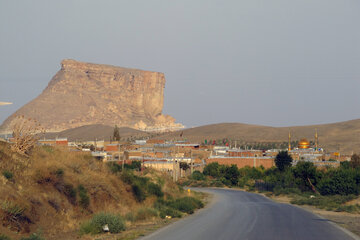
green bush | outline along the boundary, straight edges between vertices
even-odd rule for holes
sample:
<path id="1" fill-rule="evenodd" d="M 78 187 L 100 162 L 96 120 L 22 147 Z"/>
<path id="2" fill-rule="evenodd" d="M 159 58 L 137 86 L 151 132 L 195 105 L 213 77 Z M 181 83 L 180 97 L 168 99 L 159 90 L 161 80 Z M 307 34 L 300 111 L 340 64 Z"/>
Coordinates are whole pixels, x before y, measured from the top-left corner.
<path id="1" fill-rule="evenodd" d="M 0 240 L 11 240 L 11 238 L 3 234 L 0 234 Z"/>
<path id="2" fill-rule="evenodd" d="M 322 209 L 342 211 L 342 210 L 347 209 L 347 206 L 343 205 L 344 204 L 349 201 L 350 201 L 357 197 L 354 195 L 348 195 L 344 196 L 338 195 L 327 196 L 315 195 L 317 196 L 311 198 L 309 194 L 302 196 L 298 196 L 294 199 L 290 203 L 301 205 L 310 205 L 318 207 Z"/>
<path id="3" fill-rule="evenodd" d="M 122 171 L 122 167 L 119 163 L 113 162 L 109 162 L 108 161 L 107 166 L 111 172 L 115 174 L 115 173 L 120 172 Z"/>
<path id="4" fill-rule="evenodd" d="M 327 175 L 322 178 L 317 186 L 319 191 L 322 195 L 334 195 L 338 194 L 343 195 L 355 194 L 358 195 L 359 193 L 359 187 L 357 183 L 355 170 L 351 169 L 346 169 L 340 168 L 329 172 Z"/>
<path id="5" fill-rule="evenodd" d="M 164 193 L 163 193 L 160 185 L 153 183 L 149 182 L 151 183 L 148 183 L 147 189 L 148 193 L 154 195 L 158 197 L 163 197 L 164 195 Z"/>
<path id="6" fill-rule="evenodd" d="M 197 170 L 193 172 L 191 176 L 192 179 L 200 181 L 203 180 L 205 180 L 205 175 L 199 171 Z"/>
<path id="7" fill-rule="evenodd" d="M 225 176 L 224 176 L 230 184 L 231 185 L 237 185 L 238 183 L 239 178 L 240 174 L 237 165 L 233 164 L 229 167 L 229 166 L 226 167 L 225 172 Z M 228 185 L 227 183 L 226 185 Z"/>
<path id="8" fill-rule="evenodd" d="M 178 211 L 174 209 L 169 207 L 166 207 L 162 209 L 161 208 L 159 216 L 164 219 L 167 216 L 171 216 L 173 218 L 181 218 L 182 216 L 181 212 Z"/>
<path id="9" fill-rule="evenodd" d="M 358 204 L 354 205 L 344 205 L 340 206 L 335 210 L 339 212 L 344 212 L 355 213 L 360 212 L 360 205 Z"/>
<path id="10" fill-rule="evenodd" d="M 142 170 L 141 169 L 141 161 L 132 161 L 130 165 L 129 164 L 125 164 L 125 168 L 132 169 L 138 171 Z"/>
<path id="11" fill-rule="evenodd" d="M 65 184 L 64 187 L 63 193 L 65 194 L 70 202 L 70 203 L 75 204 L 76 202 L 76 190 L 73 186 L 72 184 Z"/>
<path id="12" fill-rule="evenodd" d="M 160 212 L 159 216 L 162 218 L 165 218 L 166 216 L 170 216 L 174 218 L 181 218 L 182 216 L 181 212 L 175 209 L 168 205 L 174 200 L 166 201 L 163 199 L 158 199 L 154 204 L 154 208 L 158 209 Z"/>
<path id="13" fill-rule="evenodd" d="M 185 213 L 191 214 L 193 213 L 195 209 L 202 208 L 204 205 L 201 201 L 192 197 L 184 197 L 175 200 L 169 203 L 168 206 Z"/>
<path id="14" fill-rule="evenodd" d="M 19 240 L 44 240 L 44 238 L 43 238 L 39 235 L 35 233 L 32 234 L 28 237 L 24 237 Z"/>
<path id="15" fill-rule="evenodd" d="M 121 180 L 125 183 L 130 185 L 134 183 L 135 181 L 135 175 L 130 171 L 126 171 L 122 172 L 121 176 Z"/>
<path id="16" fill-rule="evenodd" d="M 80 200 L 79 201 L 80 206 L 86 209 L 86 207 L 87 209 L 90 203 L 90 199 L 87 193 L 87 191 L 84 186 L 80 184 L 77 189 L 78 191 Z"/>
<path id="17" fill-rule="evenodd" d="M 136 200 L 139 202 L 143 202 L 146 198 L 146 195 L 144 190 L 138 183 L 132 185 L 132 190 Z"/>
<path id="18" fill-rule="evenodd" d="M 216 178 L 220 176 L 220 167 L 219 163 L 215 162 L 209 164 L 207 164 L 204 169 L 203 172 L 204 175 L 212 176 L 212 177 Z"/>
<path id="19" fill-rule="evenodd" d="M 151 208 L 142 208 L 140 209 L 139 209 L 136 215 L 135 219 L 138 221 L 140 221 L 150 219 L 154 217 L 156 217 L 158 216 L 158 212 L 155 209 Z"/>
<path id="20" fill-rule="evenodd" d="M 5 178 L 9 180 L 11 180 L 13 177 L 13 173 L 7 170 L 4 170 L 2 173 Z"/>
<path id="21" fill-rule="evenodd" d="M 89 221 L 81 225 L 80 229 L 80 233 L 83 234 L 98 234 L 103 232 L 103 226 L 108 225 L 110 233 L 118 233 L 124 230 L 125 230 L 125 224 L 123 218 L 121 217 L 122 216 L 105 213 L 99 213 L 95 215 L 94 215 L 92 219 Z"/>
<path id="22" fill-rule="evenodd" d="M 131 212 L 130 212 L 125 215 L 125 219 L 128 221 L 133 222 L 136 220 L 134 214 Z"/>
<path id="23" fill-rule="evenodd" d="M 299 161 L 296 166 L 292 169 L 295 180 L 296 183 L 299 188 L 304 191 L 312 190 L 312 186 L 311 185 L 316 185 L 317 183 L 317 171 L 316 167 L 313 163 L 309 162 Z M 312 183 L 310 185 L 309 181 Z"/>

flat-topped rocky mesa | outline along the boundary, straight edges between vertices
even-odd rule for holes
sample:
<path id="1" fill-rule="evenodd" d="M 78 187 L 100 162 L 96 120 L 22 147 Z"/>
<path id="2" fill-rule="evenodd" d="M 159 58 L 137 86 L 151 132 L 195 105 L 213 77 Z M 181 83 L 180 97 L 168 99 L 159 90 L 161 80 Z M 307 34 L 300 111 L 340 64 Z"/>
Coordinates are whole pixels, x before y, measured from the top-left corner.
<path id="1" fill-rule="evenodd" d="M 2 123 L 2 130 L 9 130 L 13 121 L 17 115 L 21 115 L 35 119 L 48 131 L 58 131 L 80 126 L 94 124 L 114 125 L 131 127 L 143 130 L 165 130 L 178 129 L 183 127 L 180 123 L 175 123 L 175 119 L 170 116 L 162 114 L 165 82 L 165 77 L 163 73 L 118 67 L 113 66 L 80 62 L 73 60 L 63 60 L 61 63 L 61 68 L 52 79 L 44 91 L 36 98 L 22 107 Z"/>

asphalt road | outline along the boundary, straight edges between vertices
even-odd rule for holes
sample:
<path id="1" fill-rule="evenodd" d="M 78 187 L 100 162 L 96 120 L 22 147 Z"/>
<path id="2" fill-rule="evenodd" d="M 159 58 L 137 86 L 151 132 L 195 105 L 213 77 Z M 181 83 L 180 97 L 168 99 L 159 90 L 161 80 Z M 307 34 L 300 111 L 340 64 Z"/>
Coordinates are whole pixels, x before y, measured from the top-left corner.
<path id="1" fill-rule="evenodd" d="M 338 227 L 326 220 L 300 208 L 289 205 L 274 202 L 260 195 L 236 190 L 218 189 L 196 189 L 214 194 L 214 199 L 208 207 L 191 216 L 167 226 L 145 237 L 141 238 L 143 240 L 163 240 L 167 239 L 172 240 L 233 240 L 237 239 L 246 240 L 264 239 L 269 240 L 294 240 L 298 239 L 305 240 L 339 240 L 358 239 L 352 237 Z"/>

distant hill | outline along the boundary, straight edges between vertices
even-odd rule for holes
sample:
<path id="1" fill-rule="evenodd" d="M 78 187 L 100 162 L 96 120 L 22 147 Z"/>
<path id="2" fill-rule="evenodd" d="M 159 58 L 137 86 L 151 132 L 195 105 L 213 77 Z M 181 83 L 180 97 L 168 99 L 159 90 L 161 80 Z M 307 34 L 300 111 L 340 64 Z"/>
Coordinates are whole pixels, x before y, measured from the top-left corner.
<path id="1" fill-rule="evenodd" d="M 142 138 L 153 138 L 171 140 L 187 139 L 194 142 L 202 142 L 206 139 L 220 139 L 227 138 L 231 140 L 237 140 L 239 144 L 243 143 L 264 142 L 287 142 L 289 129 L 291 132 L 292 140 L 296 141 L 305 138 L 310 141 L 314 141 L 315 128 L 317 129 L 319 138 L 319 145 L 329 151 L 340 151 L 344 153 L 360 152 L 360 119 L 328 124 L 287 127 L 274 127 L 236 123 L 224 123 L 214 124 L 191 128 L 169 133 L 157 134 L 141 131 L 125 127 L 119 128 L 121 137 L 126 139 L 131 137 Z M 114 128 L 106 125 L 96 124 L 69 129 L 61 132 L 53 133 L 47 133 L 45 138 L 66 137 L 71 141 L 80 140 L 94 140 L 95 138 L 99 140 L 109 140 L 113 133 Z M 182 137 L 179 136 L 182 132 Z"/>
<path id="2" fill-rule="evenodd" d="M 69 141 L 73 141 L 77 140 L 82 141 L 102 140 L 109 141 L 111 136 L 113 136 L 114 127 L 98 124 L 88 125 L 65 130 L 60 132 L 46 133 L 44 137 L 49 139 L 56 138 L 68 138 Z M 141 131 L 126 127 L 119 127 L 119 131 L 121 138 L 138 137 L 147 137 L 151 135 L 146 132 Z"/>
<path id="3" fill-rule="evenodd" d="M 291 130 L 292 140 L 299 140 L 303 138 L 314 141 L 315 128 L 318 132 L 320 146 L 329 151 L 340 151 L 345 153 L 360 152 L 360 119 L 348 121 L 328 124 L 287 127 L 273 127 L 236 123 L 226 123 L 214 124 L 191 128 L 161 135 L 159 139 L 187 139 L 193 141 L 202 142 L 206 139 L 219 139 L 226 138 L 239 141 L 238 143 L 245 142 L 288 142 L 288 132 Z M 181 138 L 179 135 L 183 133 Z"/>

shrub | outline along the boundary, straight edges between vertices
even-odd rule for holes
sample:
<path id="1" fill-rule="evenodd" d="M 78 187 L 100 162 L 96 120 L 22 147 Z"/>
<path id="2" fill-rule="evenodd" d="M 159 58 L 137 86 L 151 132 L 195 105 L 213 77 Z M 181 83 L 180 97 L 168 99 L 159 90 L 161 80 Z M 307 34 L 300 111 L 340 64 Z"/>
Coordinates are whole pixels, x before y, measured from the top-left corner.
<path id="1" fill-rule="evenodd" d="M 201 180 L 205 180 L 205 175 L 199 171 L 197 170 L 193 172 L 191 176 L 192 179 L 200 181 Z"/>
<path id="2" fill-rule="evenodd" d="M 182 198 L 176 199 L 176 200 L 169 203 L 169 206 L 175 209 L 185 213 L 192 214 L 196 208 L 202 208 L 204 205 L 201 201 L 192 197 L 184 197 Z"/>
<path id="3" fill-rule="evenodd" d="M 220 167 L 219 163 L 215 162 L 212 163 L 208 164 L 207 164 L 204 169 L 203 174 L 206 175 L 211 176 L 215 178 L 220 176 Z"/>
<path id="4" fill-rule="evenodd" d="M 140 185 L 138 184 L 133 184 L 132 186 L 132 190 L 135 197 L 138 202 L 141 202 L 145 200 L 146 198 L 145 192 L 144 191 Z"/>
<path id="5" fill-rule="evenodd" d="M 326 196 L 322 196 L 318 195 L 314 198 L 310 198 L 308 194 L 303 197 L 298 197 L 298 198 L 291 201 L 291 203 L 301 205 L 310 205 L 318 207 L 324 209 L 331 210 L 344 211 L 352 209 L 350 208 L 352 207 L 348 208 L 347 206 L 343 206 L 343 204 L 357 197 L 354 195 L 341 196 L 341 195 Z"/>
<path id="6" fill-rule="evenodd" d="M 32 234 L 28 237 L 24 237 L 19 240 L 44 240 L 44 238 L 43 238 L 39 235 L 35 233 Z"/>
<path id="7" fill-rule="evenodd" d="M 229 181 L 231 185 L 237 185 L 239 176 L 240 174 L 237 165 L 233 164 L 229 167 L 227 166 L 225 170 L 225 178 Z"/>
<path id="8" fill-rule="evenodd" d="M 90 199 L 88 195 L 87 196 L 87 191 L 84 186 L 80 184 L 77 189 L 78 189 L 79 197 L 80 198 L 79 202 L 80 206 L 86 209 L 86 207 L 87 209 L 90 203 Z"/>
<path id="9" fill-rule="evenodd" d="M 155 195 L 155 196 L 159 197 L 163 197 L 164 195 L 164 193 L 163 193 L 160 185 L 153 183 L 150 182 L 148 185 L 147 189 L 149 194 Z"/>
<path id="10" fill-rule="evenodd" d="M 75 204 L 76 202 L 76 190 L 73 186 L 72 184 L 66 184 L 65 183 L 63 192 L 68 199 L 70 203 Z"/>
<path id="11" fill-rule="evenodd" d="M 166 207 L 162 209 L 161 208 L 159 216 L 164 219 L 167 216 L 171 216 L 173 218 L 181 218 L 182 216 L 181 212 L 178 211 L 174 209 L 169 207 Z"/>
<path id="12" fill-rule="evenodd" d="M 121 178 L 121 179 L 124 183 L 129 184 L 130 184 L 130 185 L 134 183 L 135 179 L 135 177 L 133 173 L 129 171 L 124 171 L 123 173 L 122 171 Z"/>
<path id="13" fill-rule="evenodd" d="M 323 195 L 334 195 L 338 194 L 342 195 L 355 194 L 359 194 L 359 188 L 357 185 L 356 178 L 356 174 L 354 170 L 352 169 L 344 169 L 340 168 L 330 172 L 329 174 L 321 179 L 318 185 L 319 192 Z"/>
<path id="14" fill-rule="evenodd" d="M 120 172 L 122 171 L 122 167 L 119 163 L 113 162 L 109 162 L 108 161 L 107 166 L 111 172 L 115 174 L 115 173 Z"/>
<path id="15" fill-rule="evenodd" d="M 341 212 L 346 212 L 353 213 L 360 212 L 360 205 L 356 204 L 357 205 L 346 205 L 340 206 L 335 210 Z"/>
<path id="16" fill-rule="evenodd" d="M 11 240 L 10 237 L 7 236 L 3 234 L 0 234 L 0 240 Z"/>
<path id="17" fill-rule="evenodd" d="M 108 225 L 110 233 L 118 233 L 124 230 L 125 230 L 125 224 L 123 218 L 121 217 L 122 216 L 105 213 L 99 213 L 95 215 L 94 215 L 92 219 L 89 221 L 81 225 L 80 232 L 82 234 L 98 234 L 103 232 L 103 226 Z"/>
<path id="18" fill-rule="evenodd" d="M 136 220 L 134 214 L 131 212 L 130 212 L 125 215 L 125 219 L 128 221 L 133 222 Z"/>
<path id="19" fill-rule="evenodd" d="M 4 170 L 2 173 L 5 178 L 9 180 L 11 180 L 13 177 L 13 173 L 7 170 Z"/>
<path id="20" fill-rule="evenodd" d="M 62 178 L 64 174 L 64 170 L 60 168 L 55 171 L 55 175 L 59 178 Z"/>
<path id="21" fill-rule="evenodd" d="M 6 200 L 1 204 L 1 208 L 5 214 L 6 215 L 5 218 L 14 221 L 19 221 L 26 216 L 23 215 L 26 209 L 26 208 L 19 205 Z"/>
<path id="22" fill-rule="evenodd" d="M 128 168 L 139 171 L 141 170 L 141 161 L 132 161 L 130 165 L 127 166 Z"/>
<path id="23" fill-rule="evenodd" d="M 300 188 L 301 189 L 305 191 L 308 190 L 314 190 L 312 186 L 316 184 L 316 180 L 317 170 L 314 164 L 310 162 L 307 162 L 301 161 L 297 163 L 296 167 L 293 168 L 293 174 L 296 179 L 297 184 Z"/>
<path id="24" fill-rule="evenodd" d="M 158 212 L 155 209 L 151 208 L 142 208 L 140 209 L 139 209 L 136 215 L 136 218 L 134 218 L 138 221 L 150 219 L 154 217 L 156 217 L 158 216 Z"/>

